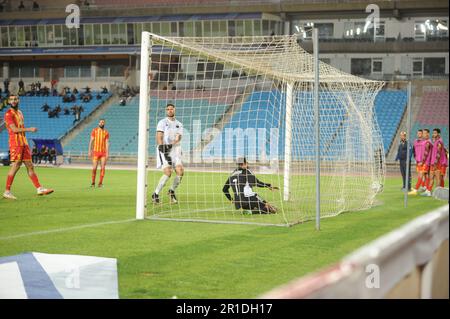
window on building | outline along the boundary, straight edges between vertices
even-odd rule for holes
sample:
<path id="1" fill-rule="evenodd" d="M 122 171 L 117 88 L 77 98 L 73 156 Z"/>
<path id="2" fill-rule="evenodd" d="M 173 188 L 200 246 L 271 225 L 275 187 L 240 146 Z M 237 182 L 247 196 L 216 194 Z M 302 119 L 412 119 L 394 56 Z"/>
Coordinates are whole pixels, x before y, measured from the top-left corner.
<path id="1" fill-rule="evenodd" d="M 193 21 L 187 21 L 189 22 L 184 22 L 183 27 L 183 32 L 185 37 L 193 37 L 195 36 L 194 23 Z"/>
<path id="2" fill-rule="evenodd" d="M 79 67 L 77 66 L 65 66 L 64 71 L 64 77 L 67 78 L 78 78 L 79 76 Z"/>
<path id="3" fill-rule="evenodd" d="M 219 21 L 211 21 L 211 35 L 214 36 L 218 36 L 222 35 L 220 33 L 220 28 Z"/>
<path id="4" fill-rule="evenodd" d="M 158 31 L 159 29 L 159 22 L 154 22 L 156 23 L 143 23 L 142 25 L 143 27 L 143 31 L 152 32 L 153 32 L 152 29 L 153 29 L 155 24 L 158 24 Z"/>
<path id="5" fill-rule="evenodd" d="M 202 25 L 201 21 L 196 21 L 195 24 L 195 36 L 198 37 L 202 37 L 203 35 Z"/>
<path id="6" fill-rule="evenodd" d="M 353 33 L 353 37 L 359 39 L 373 39 L 374 35 L 374 27 L 373 23 L 368 24 L 366 21 L 360 21 L 354 23 Z"/>
<path id="7" fill-rule="evenodd" d="M 69 30 L 70 40 L 70 44 L 71 46 L 75 46 L 78 45 L 78 29 L 76 28 L 70 28 L 72 29 L 68 29 Z M 64 28 L 66 29 L 68 28 Z"/>
<path id="8" fill-rule="evenodd" d="M 81 23 L 80 28 L 78 28 L 76 32 L 77 32 L 77 42 L 78 40 L 77 44 L 80 45 L 85 45 L 84 38 L 84 25 L 82 24 Z"/>
<path id="9" fill-rule="evenodd" d="M 83 78 L 90 78 L 91 76 L 91 67 L 89 66 L 80 66 L 80 77 Z"/>
<path id="10" fill-rule="evenodd" d="M 136 43 L 134 25 L 132 24 L 128 24 L 126 25 L 127 29 L 127 43 L 130 45 L 132 45 Z"/>
<path id="11" fill-rule="evenodd" d="M 235 21 L 235 25 L 236 35 L 237 36 L 239 37 L 244 36 L 244 21 L 240 20 L 236 20 L 238 21 Z"/>
<path id="12" fill-rule="evenodd" d="M 17 40 L 17 36 L 16 27 L 14 26 L 10 26 L 9 29 L 9 37 L 10 45 L 11 47 L 15 47 L 18 46 Z"/>
<path id="13" fill-rule="evenodd" d="M 171 36 L 176 37 L 178 36 L 178 23 L 176 22 L 171 22 L 170 24 L 171 28 L 170 33 Z"/>
<path id="14" fill-rule="evenodd" d="M 15 65 L 11 65 L 9 69 L 9 76 L 13 78 L 21 78 L 21 72 L 20 67 Z"/>
<path id="15" fill-rule="evenodd" d="M 445 75 L 445 58 L 441 57 L 443 58 L 424 58 L 423 61 L 423 71 L 424 75 L 433 76 Z"/>
<path id="16" fill-rule="evenodd" d="M 23 26 L 18 26 L 20 27 L 16 27 L 17 37 L 17 46 L 22 47 L 26 46 L 25 45 L 25 31 Z"/>
<path id="17" fill-rule="evenodd" d="M 425 21 L 419 21 L 414 24 L 414 39 L 417 40 L 425 40 L 426 28 L 424 22 Z"/>
<path id="18" fill-rule="evenodd" d="M 257 36 L 261 36 L 262 34 L 262 29 L 261 20 L 254 20 L 254 35 Z"/>
<path id="19" fill-rule="evenodd" d="M 108 24 L 103 24 L 101 25 L 102 33 L 102 44 L 111 44 L 111 34 L 110 25 Z"/>
<path id="20" fill-rule="evenodd" d="M 375 41 L 384 41 L 385 39 L 385 24 L 384 20 L 382 23 L 381 21 L 377 24 L 375 32 Z"/>
<path id="21" fill-rule="evenodd" d="M 90 78 L 91 76 L 91 68 L 88 64 L 83 66 L 65 66 L 64 69 L 64 77 L 69 78 Z"/>
<path id="22" fill-rule="evenodd" d="M 376 59 L 372 59 L 372 73 L 382 73 L 383 70 L 382 65 L 383 67 L 382 59 L 380 58 L 374 58 Z"/>
<path id="23" fill-rule="evenodd" d="M 179 22 L 178 25 L 178 35 L 179 37 L 183 37 L 185 36 L 184 33 L 185 35 L 184 30 L 184 24 L 186 23 L 182 22 Z"/>
<path id="24" fill-rule="evenodd" d="M 38 69 L 36 67 L 29 65 L 24 65 L 20 67 L 20 77 L 25 78 L 32 78 L 36 77 L 38 73 Z"/>
<path id="25" fill-rule="evenodd" d="M 8 34 L 8 27 L 1 27 L 0 30 L 1 42 L 1 46 L 4 47 L 9 47 Z"/>
<path id="26" fill-rule="evenodd" d="M 253 33 L 253 21 L 251 20 L 245 20 L 244 23 L 244 35 L 247 36 L 251 36 Z"/>
<path id="27" fill-rule="evenodd" d="M 352 58 L 351 61 L 351 74 L 356 75 L 370 75 L 372 70 L 372 62 L 370 58 Z"/>
<path id="28" fill-rule="evenodd" d="M 269 25 L 270 33 L 269 35 L 273 34 L 272 33 L 276 35 L 279 34 L 280 34 L 279 31 L 279 25 L 277 21 L 269 21 Z"/>
<path id="29" fill-rule="evenodd" d="M 228 23 L 228 36 L 232 37 L 236 36 L 235 21 L 233 20 L 229 20 Z"/>
<path id="30" fill-rule="evenodd" d="M 43 25 L 39 25 L 37 28 L 37 34 L 39 46 L 46 46 L 47 44 L 46 39 L 46 35 L 45 26 Z"/>
<path id="31" fill-rule="evenodd" d="M 119 40 L 119 25 L 117 24 L 111 24 L 111 30 L 110 28 L 111 36 L 111 44 L 116 45 L 120 43 Z"/>
<path id="32" fill-rule="evenodd" d="M 421 58 L 414 58 L 412 62 L 413 77 L 414 76 L 422 76 L 423 74 L 423 59 Z"/>
<path id="33" fill-rule="evenodd" d="M 227 22 L 226 20 L 222 20 L 220 21 L 219 22 L 219 36 L 226 36 L 227 34 Z"/>
<path id="34" fill-rule="evenodd" d="M 354 26 L 353 22 L 345 22 L 344 25 L 344 35 L 343 33 L 344 38 L 353 38 L 355 33 L 354 32 L 353 28 Z"/>
<path id="35" fill-rule="evenodd" d="M 319 39 L 324 39 L 333 38 L 334 34 L 334 24 L 332 23 L 317 23 L 313 25 L 315 26 L 314 27 L 318 28 L 319 34 Z"/>
<path id="36" fill-rule="evenodd" d="M 448 36 L 448 21 L 443 19 L 429 19 L 424 22 L 426 35 L 426 39 L 431 39 L 444 37 Z"/>
<path id="37" fill-rule="evenodd" d="M 262 23 L 262 31 L 264 36 L 272 35 L 271 34 L 271 32 L 269 28 L 269 21 L 265 20 L 263 20 Z"/>
<path id="38" fill-rule="evenodd" d="M 127 31 L 126 24 L 121 23 L 121 24 L 118 25 L 118 34 L 119 44 L 123 45 L 127 44 Z"/>
<path id="39" fill-rule="evenodd" d="M 97 24 L 93 25 L 93 30 L 94 44 L 97 45 L 103 44 L 102 43 L 102 33 L 101 26 L 102 25 Z"/>
<path id="40" fill-rule="evenodd" d="M 211 29 L 211 21 L 203 21 L 203 28 L 204 36 L 206 37 L 210 37 L 212 36 Z"/>
<path id="41" fill-rule="evenodd" d="M 85 25 L 84 26 L 84 35 L 85 45 L 92 45 L 94 44 L 93 29 L 93 25 L 91 24 L 87 24 Z"/>
<path id="42" fill-rule="evenodd" d="M 141 42 L 141 34 L 143 30 L 143 24 L 139 23 L 136 23 L 133 25 L 134 29 L 134 34 L 136 35 L 136 39 L 135 43 L 138 44 L 142 43 Z"/>
<path id="43" fill-rule="evenodd" d="M 144 25 L 146 31 L 150 31 L 151 32 L 156 34 L 160 34 L 161 32 L 161 23 L 159 22 L 154 22 L 152 23 L 151 24 L 151 28 L 150 28 L 147 30 L 147 24 Z"/>
<path id="44" fill-rule="evenodd" d="M 160 34 L 163 36 L 170 36 L 171 34 L 171 23 L 169 22 L 163 22 L 161 23 L 161 27 Z"/>
<path id="45" fill-rule="evenodd" d="M 123 77 L 125 72 L 125 65 L 117 64 L 112 64 L 114 65 L 110 65 L 110 76 L 115 77 Z"/>
<path id="46" fill-rule="evenodd" d="M 25 46 L 31 46 L 32 37 L 31 32 L 31 26 L 26 26 L 24 27 L 25 37 Z"/>
<path id="47" fill-rule="evenodd" d="M 55 44 L 55 37 L 54 26 L 52 25 L 48 25 L 46 26 L 45 27 L 46 35 L 47 45 L 52 46 Z"/>
<path id="48" fill-rule="evenodd" d="M 63 31 L 62 25 L 56 25 L 54 26 L 55 34 L 55 45 L 58 46 L 62 46 L 63 44 Z"/>

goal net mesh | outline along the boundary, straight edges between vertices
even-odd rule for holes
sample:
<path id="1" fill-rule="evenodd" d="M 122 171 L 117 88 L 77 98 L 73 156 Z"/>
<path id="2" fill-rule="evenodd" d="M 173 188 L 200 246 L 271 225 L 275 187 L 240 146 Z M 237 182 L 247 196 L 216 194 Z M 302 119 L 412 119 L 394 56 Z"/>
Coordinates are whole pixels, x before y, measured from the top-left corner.
<path id="1" fill-rule="evenodd" d="M 141 88 L 141 93 L 150 95 L 149 118 L 149 156 L 147 218 L 232 223 L 250 223 L 268 225 L 290 225 L 315 218 L 316 197 L 315 148 L 317 144 L 315 133 L 314 88 L 314 57 L 298 45 L 296 36 L 191 38 L 167 38 L 151 34 L 149 82 L 148 88 Z M 374 115 L 374 100 L 384 82 L 368 80 L 345 73 L 319 61 L 319 83 L 321 217 L 334 216 L 345 211 L 354 211 L 370 208 L 383 184 L 385 173 L 384 152 L 380 131 Z M 162 175 L 162 171 L 156 168 L 157 151 L 156 136 L 156 124 L 166 116 L 166 106 L 169 102 L 176 106 L 176 119 L 184 125 L 181 143 L 183 152 L 182 159 L 185 172 L 180 184 L 175 190 L 178 203 L 171 203 L 168 193 L 173 184 L 175 171 L 159 194 L 160 204 L 151 204 L 151 197 Z M 236 158 L 246 156 L 250 170 L 262 182 L 277 186 L 280 190 L 252 187 L 259 197 L 278 209 L 277 214 L 264 214 L 260 212 L 238 209 L 224 196 L 223 187 L 228 178 L 237 167 Z"/>

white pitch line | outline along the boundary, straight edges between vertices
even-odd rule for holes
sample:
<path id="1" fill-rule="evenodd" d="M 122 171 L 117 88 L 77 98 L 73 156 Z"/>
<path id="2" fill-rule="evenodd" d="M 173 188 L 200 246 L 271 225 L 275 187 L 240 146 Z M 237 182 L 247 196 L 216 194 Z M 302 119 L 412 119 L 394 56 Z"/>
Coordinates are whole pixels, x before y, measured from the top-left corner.
<path id="1" fill-rule="evenodd" d="M 0 237 L 0 240 L 8 240 L 25 237 L 39 235 L 43 235 L 53 233 L 63 232 L 68 231 L 94 227 L 113 224 L 118 224 L 125 223 L 137 220 L 133 218 L 133 219 L 120 220 L 116 221 L 101 222 L 97 223 L 80 225 L 71 227 L 64 228 L 60 228 L 49 230 L 39 231 L 21 234 L 13 235 L 12 236 Z"/>

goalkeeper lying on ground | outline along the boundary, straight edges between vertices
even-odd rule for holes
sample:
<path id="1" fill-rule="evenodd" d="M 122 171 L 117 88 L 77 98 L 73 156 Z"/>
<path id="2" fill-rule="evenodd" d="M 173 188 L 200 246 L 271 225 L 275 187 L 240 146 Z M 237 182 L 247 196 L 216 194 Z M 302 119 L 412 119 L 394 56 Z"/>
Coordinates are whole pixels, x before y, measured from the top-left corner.
<path id="1" fill-rule="evenodd" d="M 253 213 L 265 214 L 276 213 L 277 209 L 273 206 L 261 198 L 253 191 L 252 187 L 261 187 L 268 188 L 271 190 L 279 190 L 279 188 L 275 187 L 270 184 L 264 183 L 257 179 L 255 175 L 248 169 L 248 164 L 245 157 L 237 160 L 238 167 L 227 180 L 223 188 L 223 191 L 228 200 L 234 203 L 236 209 L 250 210 Z M 235 195 L 233 200 L 228 189 L 231 187 Z"/>

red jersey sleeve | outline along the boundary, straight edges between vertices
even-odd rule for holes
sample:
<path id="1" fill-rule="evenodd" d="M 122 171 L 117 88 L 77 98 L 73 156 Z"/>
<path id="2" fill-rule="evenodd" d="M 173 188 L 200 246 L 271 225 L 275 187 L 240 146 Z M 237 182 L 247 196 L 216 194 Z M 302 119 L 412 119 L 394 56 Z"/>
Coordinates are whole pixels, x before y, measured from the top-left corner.
<path id="1" fill-rule="evenodd" d="M 91 133 L 91 138 L 95 138 L 95 129 L 93 129 Z"/>

